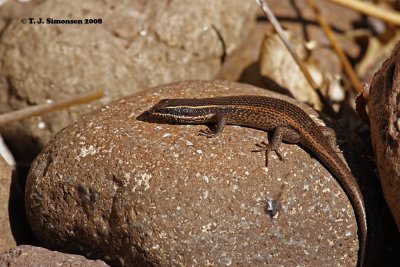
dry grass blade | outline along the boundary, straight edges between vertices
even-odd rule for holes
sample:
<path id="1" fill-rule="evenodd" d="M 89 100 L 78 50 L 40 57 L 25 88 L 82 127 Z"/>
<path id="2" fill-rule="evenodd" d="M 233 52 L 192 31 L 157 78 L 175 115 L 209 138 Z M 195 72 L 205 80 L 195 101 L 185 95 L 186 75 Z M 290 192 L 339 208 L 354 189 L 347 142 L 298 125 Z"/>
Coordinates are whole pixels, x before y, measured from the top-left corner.
<path id="1" fill-rule="evenodd" d="M 105 92 L 102 90 L 93 90 L 95 91 L 86 92 L 74 97 L 49 103 L 41 104 L 24 108 L 19 110 L 3 114 L 0 115 L 0 126 L 27 118 L 31 117 L 45 114 L 53 111 L 67 108 L 71 106 L 77 105 L 84 104 L 103 97 Z"/>
<path id="2" fill-rule="evenodd" d="M 363 89 L 361 83 L 349 61 L 337 41 L 334 34 L 326 21 L 322 15 L 320 11 L 316 4 L 316 0 L 308 0 L 308 3 L 314 12 L 319 23 L 332 46 L 332 47 L 342 63 L 344 70 L 348 76 L 357 94 L 361 94 Z"/>
<path id="3" fill-rule="evenodd" d="M 373 4 L 368 2 L 363 1 L 349 0 L 324 0 L 326 1 L 346 7 L 354 10 L 369 16 L 374 17 L 395 25 L 400 25 L 400 13 L 393 10 L 380 8 Z"/>

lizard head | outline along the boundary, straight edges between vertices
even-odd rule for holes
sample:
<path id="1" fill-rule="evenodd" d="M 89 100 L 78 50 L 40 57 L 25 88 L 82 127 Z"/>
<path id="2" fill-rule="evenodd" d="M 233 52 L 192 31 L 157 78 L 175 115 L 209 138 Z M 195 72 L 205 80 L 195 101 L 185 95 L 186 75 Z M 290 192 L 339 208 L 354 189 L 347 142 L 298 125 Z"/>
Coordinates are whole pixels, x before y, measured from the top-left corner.
<path id="1" fill-rule="evenodd" d="M 192 124 L 200 124 L 210 122 L 214 114 L 211 109 L 200 105 L 196 105 L 197 101 L 194 101 L 197 99 L 163 99 L 155 105 L 137 117 L 138 120 L 150 122 L 165 123 Z"/>

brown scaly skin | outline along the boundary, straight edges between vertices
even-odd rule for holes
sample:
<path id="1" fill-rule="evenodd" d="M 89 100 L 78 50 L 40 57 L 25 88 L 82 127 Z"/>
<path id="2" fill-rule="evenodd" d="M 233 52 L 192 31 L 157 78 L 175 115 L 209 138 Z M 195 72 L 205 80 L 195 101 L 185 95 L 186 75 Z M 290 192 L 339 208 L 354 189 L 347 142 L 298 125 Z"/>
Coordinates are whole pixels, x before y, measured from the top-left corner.
<path id="1" fill-rule="evenodd" d="M 362 193 L 353 175 L 334 150 L 335 138 L 333 130 L 327 127 L 319 126 L 311 119 L 307 113 L 300 108 L 286 101 L 274 98 L 259 96 L 240 95 L 242 96 L 235 96 L 195 99 L 164 99 L 137 118 L 141 120 L 162 123 L 195 124 L 215 123 L 216 127 L 215 132 L 207 129 L 200 133 L 210 138 L 219 135 L 227 124 L 232 124 L 250 127 L 274 132 L 272 140 L 268 145 L 264 143 L 261 147 L 266 150 L 268 160 L 268 152 L 275 151 L 279 157 L 278 149 L 282 141 L 301 144 L 308 148 L 327 168 L 336 178 L 348 197 L 355 212 L 359 230 L 360 247 L 359 252 L 359 266 L 364 266 L 366 258 L 367 230 L 366 212 Z"/>

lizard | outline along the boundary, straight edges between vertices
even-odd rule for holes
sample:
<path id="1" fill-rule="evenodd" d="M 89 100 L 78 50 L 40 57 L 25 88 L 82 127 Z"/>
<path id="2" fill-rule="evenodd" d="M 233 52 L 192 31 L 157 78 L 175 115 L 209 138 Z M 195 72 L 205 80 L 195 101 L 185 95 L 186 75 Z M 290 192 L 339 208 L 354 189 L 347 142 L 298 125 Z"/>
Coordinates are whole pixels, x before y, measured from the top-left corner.
<path id="1" fill-rule="evenodd" d="M 182 124 L 213 124 L 217 127 L 213 130 L 209 128 L 200 132 L 200 134 L 209 137 L 215 137 L 222 133 L 226 125 L 231 124 L 259 129 L 274 133 L 269 144 L 263 142 L 257 146 L 266 151 L 266 164 L 268 164 L 268 156 L 270 152 L 275 152 L 281 160 L 282 158 L 278 151 L 282 141 L 289 143 L 301 144 L 311 151 L 322 163 L 336 179 L 348 197 L 354 210 L 358 226 L 359 246 L 358 266 L 364 266 L 366 259 L 367 233 L 367 224 L 366 211 L 362 193 L 358 184 L 351 172 L 337 154 L 334 148 L 336 144 L 336 138 L 333 129 L 324 126 L 320 126 L 301 108 L 284 100 L 270 97 L 249 95 L 240 95 L 236 96 L 230 96 L 207 98 L 192 98 L 164 99 L 136 118 L 139 120 L 159 123 Z"/>

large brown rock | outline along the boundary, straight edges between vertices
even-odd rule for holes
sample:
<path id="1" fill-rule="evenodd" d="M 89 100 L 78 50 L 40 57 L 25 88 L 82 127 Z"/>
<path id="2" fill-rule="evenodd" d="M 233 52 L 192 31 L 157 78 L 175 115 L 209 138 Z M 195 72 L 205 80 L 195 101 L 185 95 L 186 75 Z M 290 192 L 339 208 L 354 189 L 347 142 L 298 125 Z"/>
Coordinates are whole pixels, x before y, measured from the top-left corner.
<path id="1" fill-rule="evenodd" d="M 285 161 L 280 161 L 273 155 L 269 160 L 269 168 L 265 167 L 264 153 L 250 153 L 256 143 L 266 140 L 266 132 L 248 128 L 229 126 L 219 138 L 208 139 L 198 135 L 198 131 L 206 126 L 170 125 L 145 123 L 137 120 L 137 116 L 163 98 L 196 97 L 247 94 L 283 97 L 249 85 L 218 81 L 197 81 L 164 85 L 114 102 L 66 127 L 47 145 L 33 163 L 26 186 L 27 215 L 36 236 L 47 246 L 107 260 L 114 265 L 138 266 L 205 265 L 289 265 L 302 264 L 310 266 L 355 265 L 357 260 L 358 242 L 356 220 L 350 203 L 340 186 L 324 167 L 306 151 L 295 145 L 283 144 L 280 149 Z M 348 148 L 356 142 L 344 142 Z M 359 156 L 361 152 L 356 150 L 353 155 Z M 371 172 L 367 165 L 364 172 Z"/>
<path id="2" fill-rule="evenodd" d="M 22 24 L 19 19 L 14 19 L 2 34 L 0 44 L 0 113 L 21 108 L 25 106 L 62 98 L 93 89 L 108 89 L 109 97 L 102 100 L 102 105 L 110 100 L 155 85 L 172 81 L 187 79 L 210 79 L 218 72 L 223 56 L 232 52 L 246 35 L 253 24 L 255 13 L 258 8 L 256 3 L 250 1 L 232 0 L 185 1 L 179 0 L 144 1 L 136 0 L 113 1 L 77 0 L 72 1 L 53 0 L 42 2 L 34 7 L 28 18 L 57 19 L 102 19 L 101 24 L 80 25 Z M 29 160 L 30 151 L 36 152 L 60 129 L 99 103 L 73 108 L 24 121 L 1 130 L 19 159 Z"/>
<path id="3" fill-rule="evenodd" d="M 109 266 L 104 262 L 100 260 L 89 260 L 79 255 L 66 254 L 55 251 L 51 251 L 44 248 L 31 246 L 27 245 L 22 245 L 4 253 L 0 254 L 0 266 L 18 267 L 22 266 L 26 267 L 47 266 L 52 266 L 67 267 L 76 266 L 99 267 L 105 267 Z"/>
<path id="4" fill-rule="evenodd" d="M 375 74 L 372 82 L 370 88 L 368 103 L 371 133 L 371 138 L 373 146 L 380 179 L 386 201 L 396 221 L 398 228 L 400 229 L 400 149 L 400 100 L 399 96 L 400 92 L 400 43 L 398 43 L 393 51 L 391 56 L 386 60 L 379 71 Z"/>

